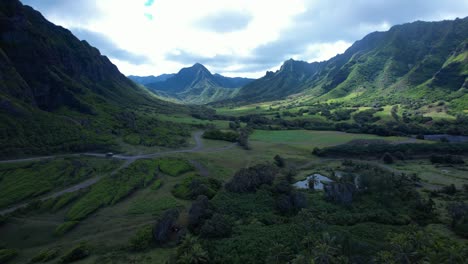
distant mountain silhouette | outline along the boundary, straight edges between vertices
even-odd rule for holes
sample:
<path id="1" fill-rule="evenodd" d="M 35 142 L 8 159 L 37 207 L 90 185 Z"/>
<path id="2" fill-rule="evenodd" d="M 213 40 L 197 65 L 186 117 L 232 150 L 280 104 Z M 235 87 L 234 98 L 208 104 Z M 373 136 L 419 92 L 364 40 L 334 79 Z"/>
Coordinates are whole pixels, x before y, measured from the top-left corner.
<path id="1" fill-rule="evenodd" d="M 170 76 L 164 75 L 165 80 L 161 81 L 160 76 L 154 77 L 159 79 L 152 82 L 148 80 L 152 77 L 146 77 L 130 76 L 134 81 L 143 85 L 144 85 L 152 91 L 159 95 L 176 99 L 187 103 L 202 104 L 225 99 L 234 96 L 237 92 L 239 88 L 253 81 L 253 79 L 243 78 L 238 77 L 234 78 L 226 77 L 219 74 L 211 74 L 209 70 L 200 63 L 193 64 L 193 66 L 181 69 L 178 73 Z"/>

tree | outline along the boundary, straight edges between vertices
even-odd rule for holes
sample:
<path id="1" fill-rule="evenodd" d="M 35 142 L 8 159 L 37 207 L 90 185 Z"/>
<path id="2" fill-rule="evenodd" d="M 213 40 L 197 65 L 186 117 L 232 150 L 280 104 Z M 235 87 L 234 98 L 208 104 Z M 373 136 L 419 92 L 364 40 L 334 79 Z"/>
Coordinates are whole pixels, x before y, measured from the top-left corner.
<path id="1" fill-rule="evenodd" d="M 283 158 L 279 155 L 275 155 L 274 159 L 275 163 L 275 165 L 277 165 L 279 167 L 283 167 L 285 166 L 285 162 L 284 158 Z"/>
<path id="2" fill-rule="evenodd" d="M 394 163 L 394 160 L 392 156 L 387 152 L 383 155 L 382 161 L 383 160 L 385 164 L 390 164 Z"/>
<path id="3" fill-rule="evenodd" d="M 220 214 L 214 214 L 212 218 L 206 221 L 203 225 L 200 230 L 200 237 L 205 238 L 221 238 L 228 237 L 231 235 L 232 229 L 232 224 L 228 221 L 226 217 Z"/>
<path id="4" fill-rule="evenodd" d="M 170 209 L 166 211 L 165 212 L 161 218 L 156 224 L 153 230 L 153 235 L 154 241 L 158 244 L 162 244 L 167 243 L 169 239 L 172 232 L 173 232 L 173 228 L 179 216 L 179 211 L 176 209 Z"/>
<path id="5" fill-rule="evenodd" d="M 314 189 L 315 191 L 315 186 L 318 182 L 316 175 L 313 175 L 308 181 L 308 185 L 309 189 L 313 191 Z"/>
<path id="6" fill-rule="evenodd" d="M 178 248 L 176 253 L 177 259 L 176 263 L 181 264 L 198 264 L 209 263 L 208 253 L 203 249 L 202 245 L 198 242 L 197 238 L 189 235 L 187 235 L 184 239 L 181 244 Z"/>

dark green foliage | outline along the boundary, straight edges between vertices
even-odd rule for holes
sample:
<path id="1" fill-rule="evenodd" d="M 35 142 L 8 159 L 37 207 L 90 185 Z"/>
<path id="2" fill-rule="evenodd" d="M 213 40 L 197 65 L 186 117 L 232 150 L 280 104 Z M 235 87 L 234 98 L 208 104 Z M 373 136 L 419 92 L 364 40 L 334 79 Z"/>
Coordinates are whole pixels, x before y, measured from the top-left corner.
<path id="1" fill-rule="evenodd" d="M 279 167 L 283 167 L 285 166 L 285 162 L 284 158 L 278 155 L 275 155 L 274 159 L 275 165 L 277 165 Z"/>
<path id="2" fill-rule="evenodd" d="M 203 137 L 204 138 L 208 139 L 221 140 L 232 142 L 234 142 L 238 141 L 239 135 L 238 133 L 230 131 L 226 131 L 224 132 L 220 130 L 216 129 L 212 129 L 204 132 Z"/>
<path id="3" fill-rule="evenodd" d="M 462 158 L 462 157 L 450 155 L 431 155 L 430 158 L 431 163 L 451 164 L 463 164 L 464 162 Z"/>
<path id="4" fill-rule="evenodd" d="M 455 232 L 459 235 L 463 237 L 468 238 L 468 206 L 467 204 L 463 202 L 458 202 L 460 203 L 453 203 L 448 205 L 447 209 L 449 214 L 451 218 L 451 226 Z"/>
<path id="5" fill-rule="evenodd" d="M 390 153 L 386 152 L 383 156 L 382 159 L 385 164 L 392 164 L 394 163 L 394 159 Z M 399 153 L 401 153 L 400 151 Z"/>
<path id="6" fill-rule="evenodd" d="M 375 258 L 375 263 L 460 263 L 464 263 L 468 254 L 467 248 L 462 244 L 438 235 L 427 233 L 414 227 L 407 232 L 398 234 L 390 234 L 386 237 L 389 244 L 388 249 L 378 252 Z"/>
<path id="7" fill-rule="evenodd" d="M 0 248 L 0 263 L 7 263 L 11 260 L 15 258 L 17 255 L 18 254 L 16 250 L 10 249 L 4 249 Z"/>
<path id="8" fill-rule="evenodd" d="M 374 117 L 374 115 L 377 111 L 373 109 L 368 109 L 370 110 L 366 110 L 359 112 L 353 116 L 354 121 L 360 124 L 368 123 L 372 123 L 377 121 L 381 118 L 377 117 Z"/>
<path id="9" fill-rule="evenodd" d="M 179 211 L 176 209 L 170 209 L 166 211 L 165 211 L 157 222 L 152 230 L 153 239 L 156 244 L 161 245 L 167 243 L 174 232 L 174 228 L 177 220 L 179 216 Z"/>
<path id="10" fill-rule="evenodd" d="M 188 218 L 188 229 L 194 233 L 198 233 L 199 228 L 204 224 L 207 219 L 211 218 L 211 217 L 213 213 L 213 207 L 210 202 L 208 198 L 206 196 L 200 195 L 202 196 L 197 197 L 196 201 L 193 202 L 189 211 Z"/>
<path id="11" fill-rule="evenodd" d="M 447 154 L 458 155 L 468 153 L 468 143 L 459 143 L 457 144 L 449 143 L 419 144 L 413 143 L 408 144 L 379 144 L 357 145 L 346 144 L 323 148 L 314 149 L 313 154 L 320 156 L 335 156 L 346 157 L 369 156 L 383 155 L 385 152 L 392 153 L 399 152 L 406 153 L 406 155 L 418 155 L 441 154 Z"/>
<path id="12" fill-rule="evenodd" d="M 241 193 L 246 192 L 255 192 L 262 184 L 271 185 L 278 171 L 277 167 L 267 164 L 259 164 L 252 167 L 247 168 L 239 170 L 233 177 L 225 186 L 228 191 Z"/>
<path id="13" fill-rule="evenodd" d="M 57 236 L 61 236 L 68 232 L 74 228 L 79 224 L 79 221 L 68 221 L 59 225 L 54 231 L 54 235 Z"/>
<path id="14" fill-rule="evenodd" d="M 59 254 L 61 249 L 56 247 L 57 248 L 51 248 L 40 251 L 36 256 L 32 258 L 30 262 L 33 263 L 40 263 L 47 262 L 54 259 L 58 257 Z"/>
<path id="15" fill-rule="evenodd" d="M 177 249 L 176 255 L 177 263 L 184 264 L 198 264 L 211 263 L 209 258 L 208 253 L 203 247 L 196 237 L 188 235 L 187 234 L 181 244 Z"/>
<path id="16" fill-rule="evenodd" d="M 197 198 L 200 194 L 206 196 L 211 199 L 221 187 L 221 182 L 213 178 L 202 177 L 198 176 L 190 176 L 186 178 L 180 183 L 175 185 L 171 192 L 175 196 L 182 199 L 192 200 Z"/>
<path id="17" fill-rule="evenodd" d="M 224 216 L 220 214 L 215 213 L 211 218 L 205 221 L 200 230 L 200 237 L 205 238 L 218 238 L 229 237 L 232 231 L 232 223 Z"/>
<path id="18" fill-rule="evenodd" d="M 354 196 L 357 190 L 354 184 L 345 182 L 331 182 L 324 185 L 324 189 L 325 199 L 329 201 L 341 204 L 348 205 L 352 203 L 353 199 Z"/>
<path id="19" fill-rule="evenodd" d="M 276 207 L 280 214 L 287 215 L 293 214 L 297 213 L 300 209 L 305 208 L 306 208 L 307 204 L 307 199 L 305 195 L 303 193 L 299 192 L 291 192 L 291 193 L 279 195 L 276 199 Z"/>
<path id="20" fill-rule="evenodd" d="M 193 171 L 193 167 L 188 161 L 183 159 L 169 158 L 164 158 L 156 160 L 156 164 L 158 165 L 158 168 L 161 172 L 170 176 L 179 176 L 187 172 Z"/>
<path id="21" fill-rule="evenodd" d="M 67 252 L 61 257 L 60 262 L 61 263 L 69 263 L 84 259 L 90 255 L 90 250 L 89 246 L 84 243 L 81 243 Z"/>
<path id="22" fill-rule="evenodd" d="M 238 144 L 245 149 L 248 150 L 250 149 L 250 145 L 248 139 L 249 135 L 251 132 L 252 131 L 248 128 L 243 128 L 239 130 Z"/>
<path id="23" fill-rule="evenodd" d="M 72 206 L 66 214 L 66 218 L 70 221 L 77 221 L 85 218 L 89 215 L 97 210 L 101 207 L 115 204 L 136 190 L 149 185 L 155 178 L 157 171 L 157 162 L 150 160 L 138 160 L 130 166 L 120 171 L 116 175 L 107 176 L 91 187 L 91 190 L 82 197 L 75 203 Z"/>
<path id="24" fill-rule="evenodd" d="M 143 251 L 149 249 L 153 243 L 153 236 L 152 227 L 150 226 L 145 226 L 137 231 L 135 235 L 130 239 L 129 243 L 129 247 L 131 251 Z"/>

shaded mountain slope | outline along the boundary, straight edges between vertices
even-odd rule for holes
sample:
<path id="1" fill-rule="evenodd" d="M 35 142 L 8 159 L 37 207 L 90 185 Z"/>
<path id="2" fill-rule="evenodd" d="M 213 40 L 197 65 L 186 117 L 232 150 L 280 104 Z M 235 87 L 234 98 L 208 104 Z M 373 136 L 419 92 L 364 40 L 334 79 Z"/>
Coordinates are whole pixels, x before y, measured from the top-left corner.
<path id="1" fill-rule="evenodd" d="M 135 119 L 135 111 L 142 108 L 150 108 L 156 112 L 185 111 L 185 108 L 156 99 L 147 91 L 137 86 L 118 71 L 117 67 L 113 64 L 95 48 L 90 46 L 86 41 L 80 41 L 68 30 L 50 23 L 38 12 L 16 0 L 3 0 L 0 4 L 0 118 L 1 122 L 0 131 L 0 156 L 46 153 L 53 151 L 75 151 L 88 149 L 105 148 L 113 144 L 111 134 L 118 134 L 126 128 L 130 119 Z"/>

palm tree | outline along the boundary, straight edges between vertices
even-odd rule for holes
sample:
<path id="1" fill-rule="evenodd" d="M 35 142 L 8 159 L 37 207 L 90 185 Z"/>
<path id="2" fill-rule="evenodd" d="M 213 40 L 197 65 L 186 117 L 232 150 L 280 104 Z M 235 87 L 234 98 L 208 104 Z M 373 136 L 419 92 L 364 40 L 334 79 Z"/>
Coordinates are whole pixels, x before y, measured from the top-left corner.
<path id="1" fill-rule="evenodd" d="M 196 237 L 187 235 L 179 247 L 177 251 L 177 264 L 201 264 L 209 262 L 208 253 L 206 252 L 198 241 Z"/>

